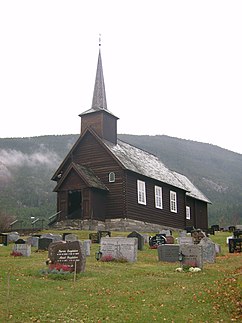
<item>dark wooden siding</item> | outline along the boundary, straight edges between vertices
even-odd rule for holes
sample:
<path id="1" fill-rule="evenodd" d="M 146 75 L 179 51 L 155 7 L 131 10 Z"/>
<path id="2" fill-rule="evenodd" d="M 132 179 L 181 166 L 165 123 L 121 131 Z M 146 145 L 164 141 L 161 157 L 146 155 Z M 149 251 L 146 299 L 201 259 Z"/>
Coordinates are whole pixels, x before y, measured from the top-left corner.
<path id="1" fill-rule="evenodd" d="M 115 144 L 117 143 L 117 121 L 116 117 L 106 113 L 104 113 L 103 116 L 103 138 Z"/>
<path id="2" fill-rule="evenodd" d="M 107 213 L 106 207 L 107 209 L 107 202 L 106 204 L 107 198 L 107 192 L 93 189 L 95 190 L 92 190 L 92 198 L 91 203 L 90 218 L 93 219 L 103 221 L 104 221 Z"/>
<path id="3" fill-rule="evenodd" d="M 196 228 L 199 229 L 208 229 L 208 218 L 207 207 L 207 203 L 199 200 L 195 200 L 195 205 L 196 223 Z"/>
<path id="4" fill-rule="evenodd" d="M 185 191 L 176 188 L 168 185 L 139 175 L 134 173 L 129 172 L 127 178 L 127 186 L 126 190 L 127 192 L 126 196 L 127 200 L 127 217 L 129 218 L 146 222 L 154 223 L 166 226 L 178 228 L 185 228 Z M 146 184 L 146 205 L 139 204 L 137 194 L 137 180 L 143 180 Z M 154 189 L 155 185 L 162 187 L 163 203 L 163 209 L 159 209 L 155 207 L 155 196 Z M 171 212 L 170 209 L 170 191 L 173 191 L 177 193 L 177 213 Z"/>
<path id="5" fill-rule="evenodd" d="M 93 136 L 91 133 L 86 133 L 82 140 L 73 153 L 73 162 L 79 163 L 86 166 L 91 168 L 93 171 L 107 187 L 109 191 L 107 195 L 106 218 L 120 218 L 124 217 L 124 211 L 125 207 L 124 203 L 125 175 L 124 171 L 118 163 L 107 151 Z M 115 183 L 109 183 L 109 173 L 114 171 L 115 175 Z"/>
<path id="6" fill-rule="evenodd" d="M 89 127 L 93 129 L 100 137 L 105 139 L 116 144 L 117 142 L 117 118 L 113 116 L 108 113 L 101 111 L 102 112 L 98 112 L 87 114 L 88 115 L 83 115 L 81 121 L 81 133 L 85 133 L 83 132 Z"/>

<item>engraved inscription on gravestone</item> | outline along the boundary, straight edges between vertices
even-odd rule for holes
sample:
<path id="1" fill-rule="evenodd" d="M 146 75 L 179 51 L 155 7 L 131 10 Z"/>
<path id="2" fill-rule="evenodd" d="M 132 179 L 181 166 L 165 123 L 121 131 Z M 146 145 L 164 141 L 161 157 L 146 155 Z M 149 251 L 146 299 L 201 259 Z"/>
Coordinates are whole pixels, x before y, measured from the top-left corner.
<path id="1" fill-rule="evenodd" d="M 114 258 L 115 259 L 125 259 L 130 262 L 134 262 L 137 260 L 138 240 L 137 238 L 128 238 L 116 237 L 114 238 L 102 238 L 101 241 L 101 247 L 102 257 L 110 256 Z"/>
<path id="2" fill-rule="evenodd" d="M 49 245 L 48 254 L 51 264 L 62 264 L 70 266 L 72 271 L 76 270 L 77 273 L 86 271 L 85 270 L 86 260 L 85 252 L 83 247 L 80 241 L 70 241 L 66 242 L 63 241 L 59 242 L 54 242 Z"/>

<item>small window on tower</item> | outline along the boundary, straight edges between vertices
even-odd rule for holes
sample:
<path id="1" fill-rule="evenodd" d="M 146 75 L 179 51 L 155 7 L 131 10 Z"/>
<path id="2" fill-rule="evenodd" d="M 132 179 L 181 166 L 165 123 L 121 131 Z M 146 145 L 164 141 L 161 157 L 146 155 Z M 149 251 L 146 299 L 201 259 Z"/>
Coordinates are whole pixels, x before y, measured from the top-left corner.
<path id="1" fill-rule="evenodd" d="M 109 175 L 109 182 L 115 182 L 115 173 L 114 172 L 110 172 Z"/>

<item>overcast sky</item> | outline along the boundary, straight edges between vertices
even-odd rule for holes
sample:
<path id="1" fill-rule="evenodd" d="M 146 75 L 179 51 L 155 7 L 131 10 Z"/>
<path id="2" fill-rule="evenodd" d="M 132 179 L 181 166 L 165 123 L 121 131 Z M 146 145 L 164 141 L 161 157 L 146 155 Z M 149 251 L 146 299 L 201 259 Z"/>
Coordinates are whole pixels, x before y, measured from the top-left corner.
<path id="1" fill-rule="evenodd" d="M 217 1 L 149 0 L 96 1 L 26 0 L 0 0 L 0 104 L 1 112 L 0 137 L 23 137 L 53 134 L 75 134 L 80 132 L 80 119 L 77 115 L 91 107 L 98 53 L 98 44 L 99 32 L 102 36 L 102 44 L 101 48 L 108 109 L 118 117 L 118 133 L 133 134 L 165 135 L 213 144 L 242 154 L 241 124 L 242 87 L 242 0 Z"/>

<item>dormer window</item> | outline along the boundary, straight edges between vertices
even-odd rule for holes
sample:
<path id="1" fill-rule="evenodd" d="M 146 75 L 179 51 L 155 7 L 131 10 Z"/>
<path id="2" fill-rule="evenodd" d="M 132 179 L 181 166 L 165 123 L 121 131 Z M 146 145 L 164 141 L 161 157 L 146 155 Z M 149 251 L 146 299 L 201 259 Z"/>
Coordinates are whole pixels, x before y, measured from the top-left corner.
<path id="1" fill-rule="evenodd" d="M 110 172 L 109 175 L 109 180 L 110 184 L 111 182 L 115 182 L 115 173 L 114 172 Z"/>

